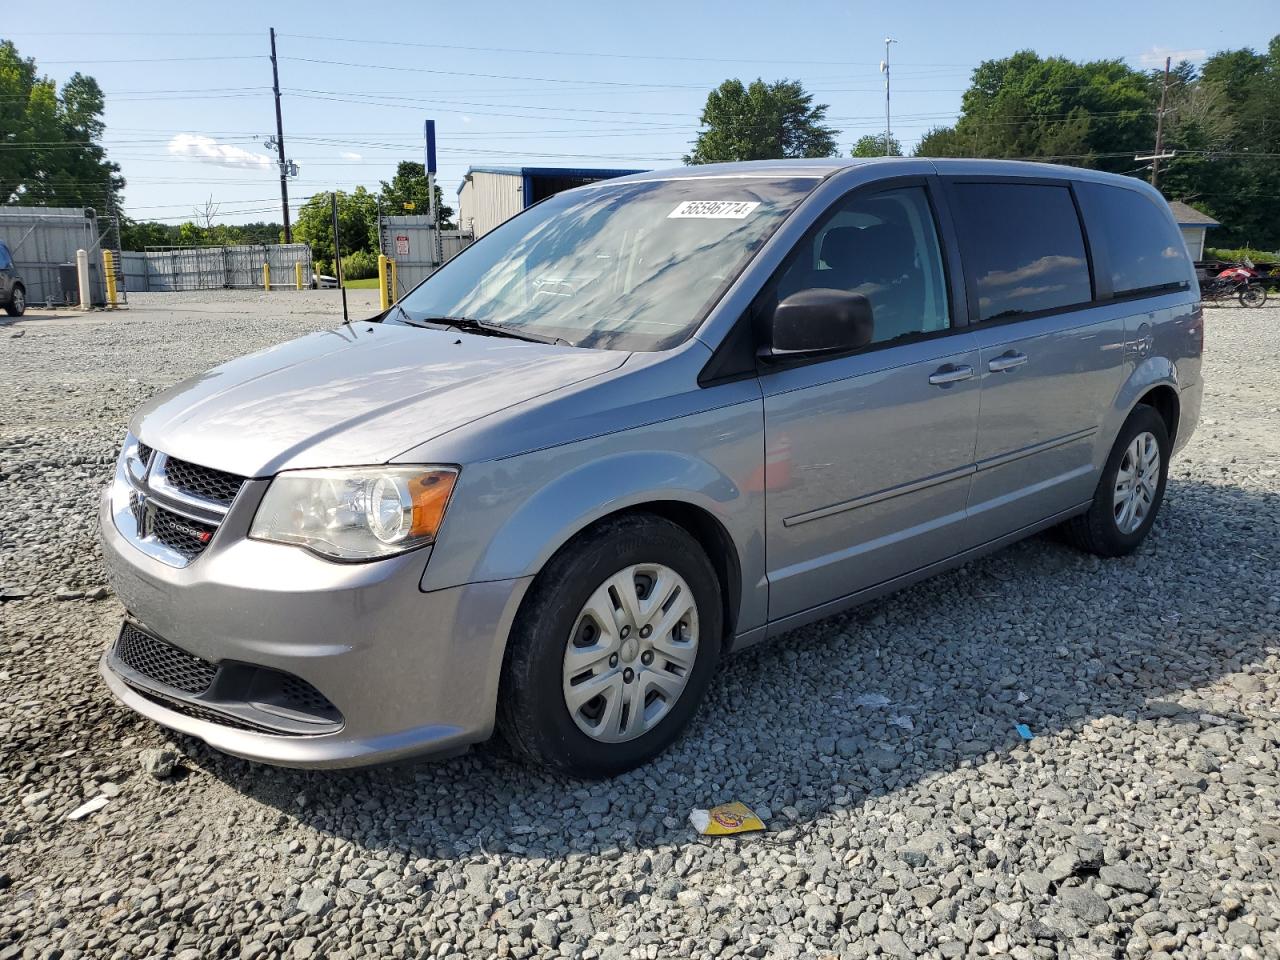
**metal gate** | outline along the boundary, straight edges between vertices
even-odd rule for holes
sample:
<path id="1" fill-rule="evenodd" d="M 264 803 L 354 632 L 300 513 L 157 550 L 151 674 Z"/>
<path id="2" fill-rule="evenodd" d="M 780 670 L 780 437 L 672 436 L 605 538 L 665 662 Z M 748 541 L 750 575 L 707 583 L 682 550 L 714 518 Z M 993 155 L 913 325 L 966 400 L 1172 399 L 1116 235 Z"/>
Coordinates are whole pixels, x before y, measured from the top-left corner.
<path id="1" fill-rule="evenodd" d="M 79 303 L 80 297 L 75 289 L 63 289 L 60 267 L 76 264 L 76 250 L 83 249 L 88 252 L 90 280 L 89 301 L 95 305 L 105 305 L 106 293 L 102 265 L 100 223 L 93 208 L 1 207 L 0 212 L 0 237 L 10 249 L 16 269 L 25 285 L 27 304 L 51 307 Z"/>
<path id="2" fill-rule="evenodd" d="M 380 252 L 396 261 L 397 283 L 394 299 L 398 299 L 475 240 L 471 233 L 457 230 L 441 230 L 438 255 L 434 228 L 430 216 L 397 216 L 379 218 Z"/>
<path id="3" fill-rule="evenodd" d="M 263 264 L 269 265 L 272 287 L 293 287 L 296 282 L 296 265 L 301 264 L 305 284 L 310 285 L 312 273 L 312 249 L 306 244 L 261 244 L 172 248 L 148 248 L 144 253 L 126 252 L 122 257 L 124 274 L 129 289 L 136 291 L 190 291 L 206 289 L 245 289 L 263 286 Z"/>

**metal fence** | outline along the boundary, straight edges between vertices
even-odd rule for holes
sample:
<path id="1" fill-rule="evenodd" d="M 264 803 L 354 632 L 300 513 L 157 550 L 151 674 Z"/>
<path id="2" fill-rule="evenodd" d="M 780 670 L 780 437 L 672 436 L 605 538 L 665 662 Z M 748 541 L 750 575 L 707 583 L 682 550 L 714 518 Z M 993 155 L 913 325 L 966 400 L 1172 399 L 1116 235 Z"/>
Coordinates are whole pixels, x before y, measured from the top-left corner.
<path id="1" fill-rule="evenodd" d="M 92 208 L 0 207 L 0 237 L 10 249 L 16 269 L 24 284 L 28 305 L 51 307 L 79 303 L 78 281 L 75 277 L 76 251 L 82 248 L 88 252 L 90 279 L 89 301 L 97 306 L 106 303 L 106 292 L 102 266 L 102 232 L 114 229 L 114 222 L 107 219 L 99 220 Z"/>
<path id="2" fill-rule="evenodd" d="M 296 279 L 296 265 L 301 264 L 305 284 L 310 285 L 312 274 L 312 254 L 308 244 L 279 244 L 275 245 L 238 245 L 148 249 L 143 252 L 124 252 L 122 267 L 127 289 L 138 292 L 187 291 L 207 289 L 250 288 L 263 286 L 263 264 L 269 264 L 272 287 L 294 286 Z"/>
<path id="3" fill-rule="evenodd" d="M 455 230 L 441 230 L 438 249 L 434 228 L 429 216 L 397 216 L 379 218 L 380 252 L 396 261 L 398 290 L 394 292 L 397 299 L 474 241 L 472 233 Z"/>

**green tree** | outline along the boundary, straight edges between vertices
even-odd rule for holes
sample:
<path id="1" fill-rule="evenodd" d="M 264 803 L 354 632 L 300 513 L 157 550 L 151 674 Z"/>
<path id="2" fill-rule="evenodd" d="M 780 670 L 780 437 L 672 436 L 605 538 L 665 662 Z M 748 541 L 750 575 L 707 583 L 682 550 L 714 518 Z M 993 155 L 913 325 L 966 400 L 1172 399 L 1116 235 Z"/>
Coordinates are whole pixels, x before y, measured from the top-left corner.
<path id="1" fill-rule="evenodd" d="M 767 84 L 759 78 L 746 87 L 739 79 L 727 80 L 709 94 L 700 119 L 703 130 L 698 134 L 693 151 L 683 159 L 688 164 L 783 158 L 810 158 L 834 156 L 837 152 L 836 130 L 823 124 L 829 105 L 813 103 L 813 98 L 798 81 L 783 80 Z"/>
<path id="2" fill-rule="evenodd" d="M 1218 219 L 1223 226 L 1211 230 L 1209 238 L 1216 247 L 1251 247 L 1280 250 L 1280 163 L 1275 158 L 1280 152 L 1280 35 L 1271 39 L 1265 54 L 1248 49 L 1219 52 L 1205 60 L 1198 76 L 1188 67 L 1171 87 L 1170 109 L 1166 117 L 1165 147 L 1176 155 L 1162 164 L 1159 186 L 1168 198 L 1184 200 Z"/>
<path id="3" fill-rule="evenodd" d="M 423 163 L 401 160 L 391 181 L 380 181 L 379 199 L 383 216 L 414 215 L 427 215 L 430 211 L 428 180 Z M 438 212 L 442 228 L 451 229 L 455 226 L 452 221 L 454 210 L 444 204 L 442 190 L 437 182 L 435 189 Z"/>
<path id="4" fill-rule="evenodd" d="M 377 252 L 376 222 L 377 218 L 377 199 L 364 186 L 358 186 L 351 192 L 337 191 L 339 232 L 343 256 L 358 251 Z M 295 240 L 310 244 L 314 257 L 331 269 L 334 253 L 333 232 L 330 193 L 320 193 L 312 196 L 299 210 L 293 231 Z"/>
<path id="5" fill-rule="evenodd" d="M 914 152 L 919 156 L 964 156 L 1006 158 L 1039 158 L 1116 171 L 1132 169 L 1134 151 L 1149 149 L 1154 140 L 1155 106 L 1147 76 L 1116 59 L 1079 63 L 1060 57 L 1041 58 L 1032 51 L 1021 51 L 1007 58 L 982 62 L 973 72 L 970 85 L 963 96 L 961 116 L 954 127 L 934 128 L 924 136 Z"/>
<path id="6" fill-rule="evenodd" d="M 39 76 L 34 59 L 21 58 L 13 42 L 0 40 L 0 203 L 61 206 L 118 206 L 120 193 L 125 183 L 116 164 L 108 161 L 102 144 L 104 97 L 95 79 L 76 72 L 58 91 L 52 79 Z"/>
<path id="7" fill-rule="evenodd" d="M 132 251 L 141 251 L 149 247 L 174 245 L 178 243 L 178 226 L 154 221 L 136 221 L 122 216 L 120 220 L 121 249 Z"/>
<path id="8" fill-rule="evenodd" d="M 884 134 L 870 134 L 860 137 L 853 147 L 850 156 L 858 158 L 866 158 L 886 156 L 901 157 L 903 153 L 900 142 L 892 136 L 888 137 L 889 150 L 885 150 L 886 138 Z"/>

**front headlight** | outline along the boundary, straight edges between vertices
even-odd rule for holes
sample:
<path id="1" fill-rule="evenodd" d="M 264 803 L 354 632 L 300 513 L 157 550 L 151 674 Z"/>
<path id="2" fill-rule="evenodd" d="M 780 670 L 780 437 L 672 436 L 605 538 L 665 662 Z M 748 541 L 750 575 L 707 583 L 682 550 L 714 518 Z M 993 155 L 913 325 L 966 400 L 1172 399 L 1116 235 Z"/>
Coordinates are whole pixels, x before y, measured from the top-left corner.
<path id="1" fill-rule="evenodd" d="M 271 483 L 253 519 L 249 534 L 252 539 L 300 545 L 330 559 L 349 561 L 372 560 L 397 554 L 434 542 L 459 472 L 456 467 L 385 466 L 357 468 L 289 471 L 279 474 Z"/>

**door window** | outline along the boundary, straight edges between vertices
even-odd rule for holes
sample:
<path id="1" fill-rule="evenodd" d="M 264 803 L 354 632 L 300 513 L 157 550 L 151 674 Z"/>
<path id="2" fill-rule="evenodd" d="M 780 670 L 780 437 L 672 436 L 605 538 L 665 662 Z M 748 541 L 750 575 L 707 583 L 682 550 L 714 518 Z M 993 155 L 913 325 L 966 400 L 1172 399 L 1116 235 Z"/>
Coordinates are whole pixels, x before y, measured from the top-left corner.
<path id="1" fill-rule="evenodd" d="M 0 270 L 10 268 L 12 265 L 12 261 L 8 249 L 4 244 L 0 243 Z"/>
<path id="2" fill-rule="evenodd" d="M 1093 295 L 1081 224 L 1068 186 L 1020 183 L 959 183 L 954 186 L 955 208 L 961 251 L 970 284 L 976 288 L 979 321 L 1011 318 L 1089 302 Z"/>
<path id="3" fill-rule="evenodd" d="M 777 296 L 781 299 L 803 290 L 818 288 L 838 289 L 865 295 L 872 306 L 874 325 L 873 344 L 946 329 L 949 324 L 948 302 L 937 233 L 925 188 L 912 186 L 871 194 L 858 194 L 840 201 L 819 229 L 802 240 L 778 283 Z"/>

